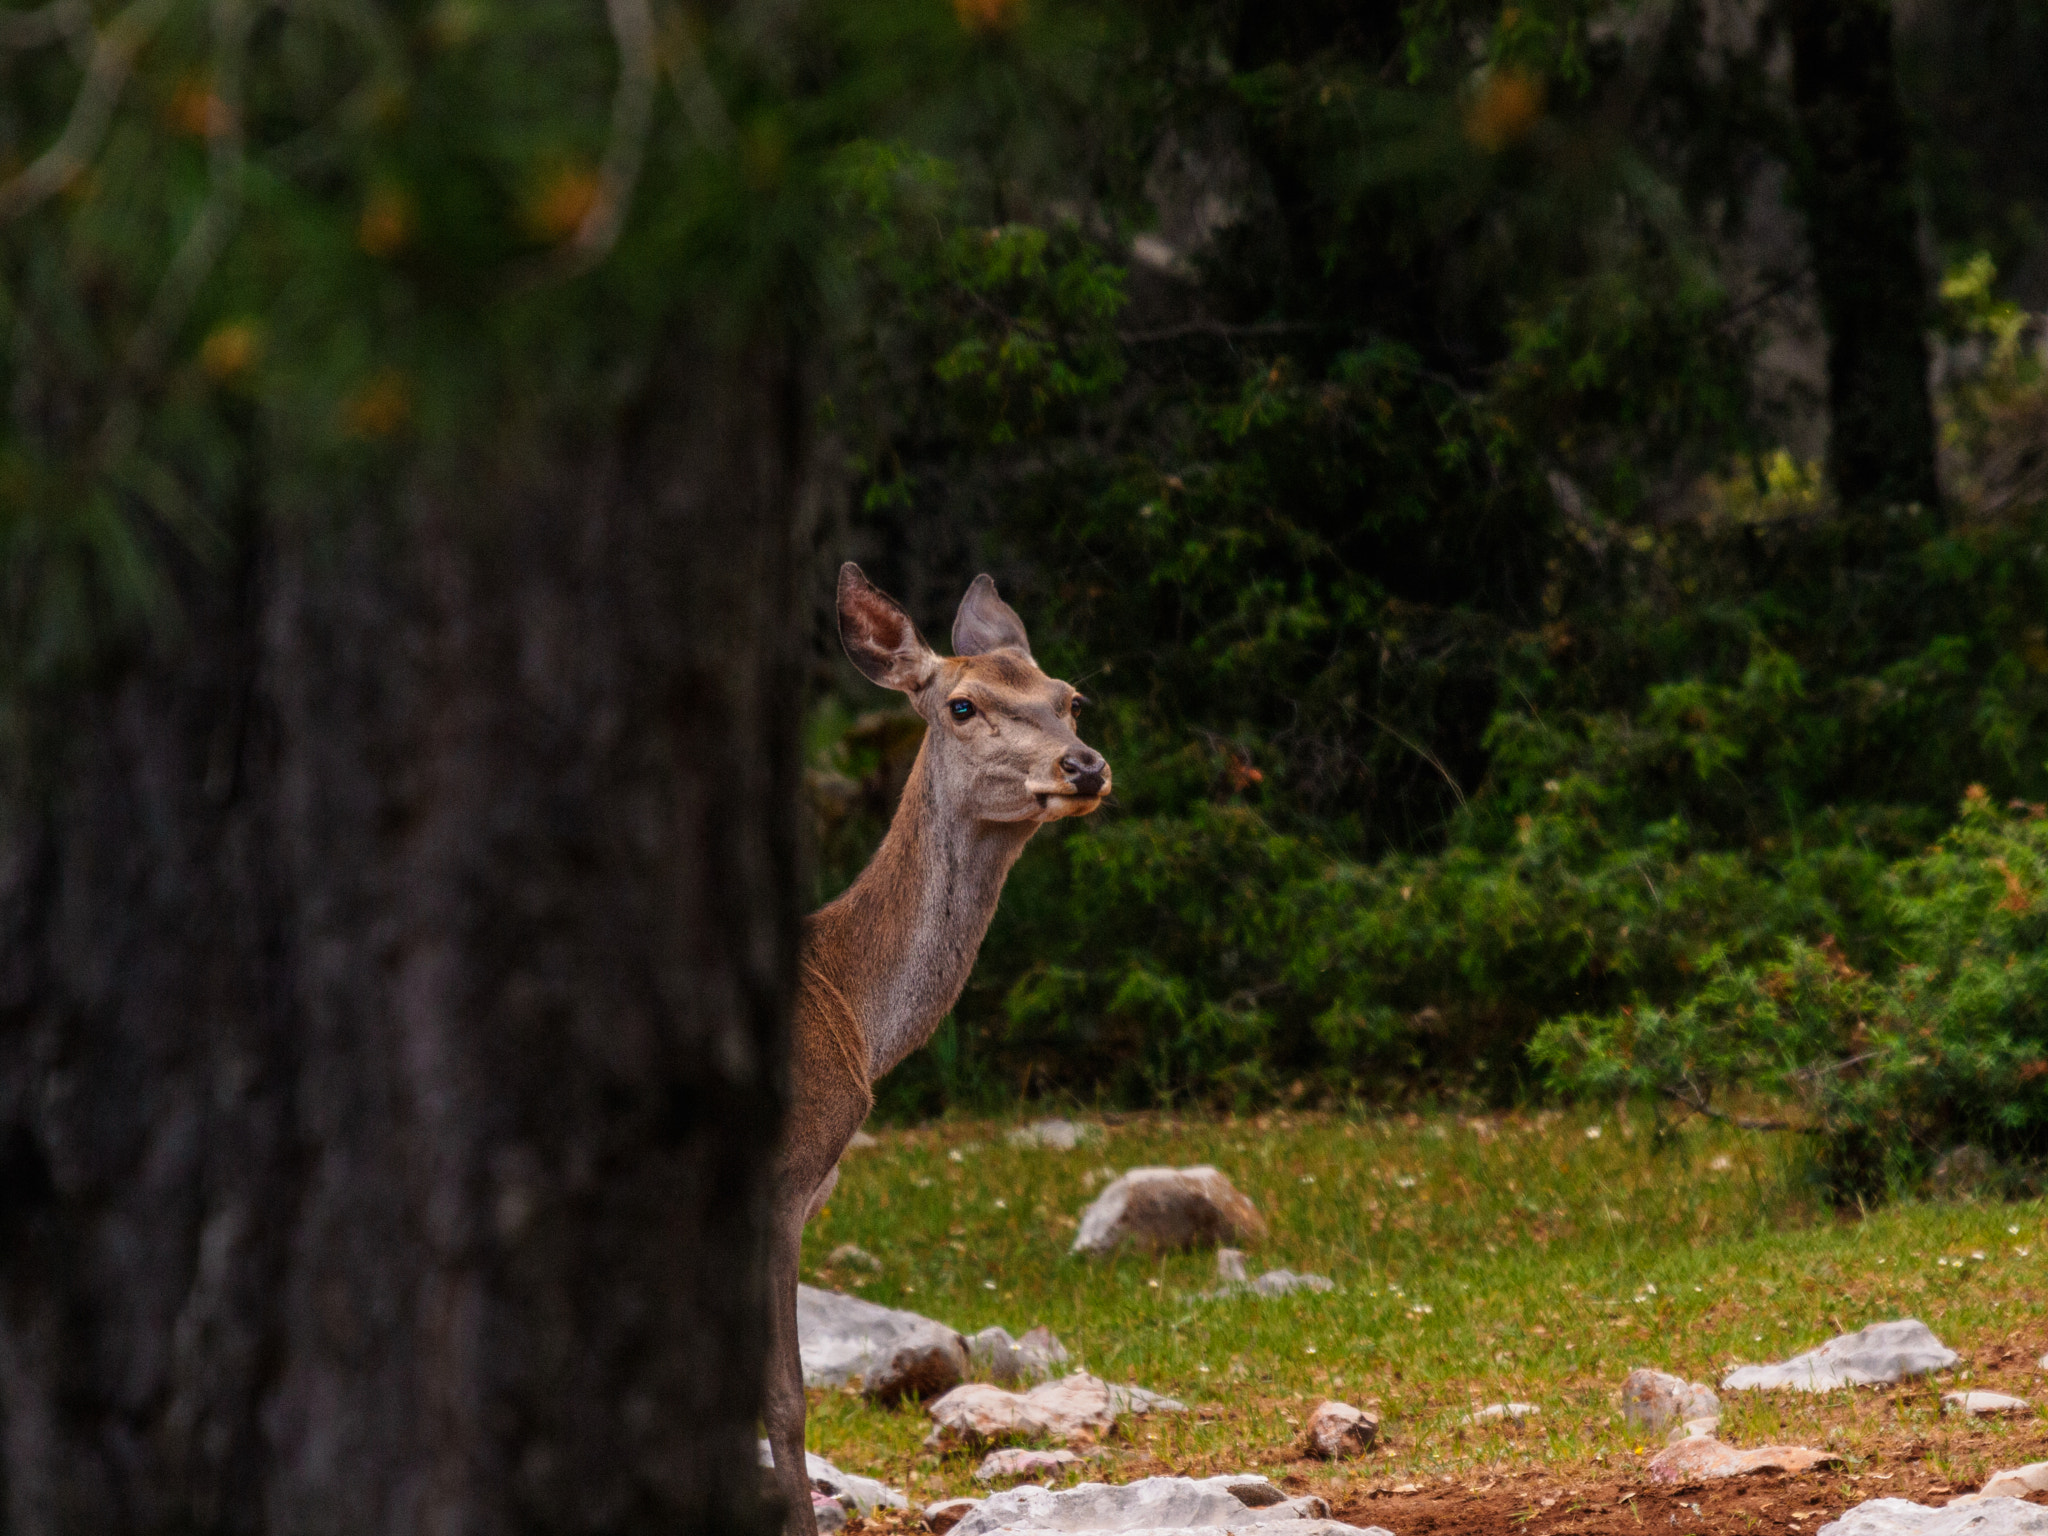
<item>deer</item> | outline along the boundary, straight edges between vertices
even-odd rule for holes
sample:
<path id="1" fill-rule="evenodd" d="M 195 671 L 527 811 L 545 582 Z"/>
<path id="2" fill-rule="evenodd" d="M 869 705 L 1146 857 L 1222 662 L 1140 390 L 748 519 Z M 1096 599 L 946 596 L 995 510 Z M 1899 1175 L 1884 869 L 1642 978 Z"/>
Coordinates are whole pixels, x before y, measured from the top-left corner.
<path id="1" fill-rule="evenodd" d="M 1021 620 L 985 573 L 974 578 L 953 619 L 951 658 L 934 653 L 904 610 L 847 561 L 837 581 L 838 630 L 847 656 L 869 682 L 904 693 L 927 727 L 887 834 L 855 883 L 804 923 L 792 1016 L 789 1108 L 771 1177 L 768 1273 L 771 1292 L 764 1411 L 788 1536 L 817 1536 L 804 1450 L 806 1408 L 796 1323 L 802 1232 L 838 1184 L 840 1156 L 873 1107 L 872 1084 L 928 1041 L 962 993 L 1010 870 L 1035 832 L 1049 822 L 1094 812 L 1112 791 L 1110 765 L 1076 733 L 1082 694 L 1039 669 Z"/>

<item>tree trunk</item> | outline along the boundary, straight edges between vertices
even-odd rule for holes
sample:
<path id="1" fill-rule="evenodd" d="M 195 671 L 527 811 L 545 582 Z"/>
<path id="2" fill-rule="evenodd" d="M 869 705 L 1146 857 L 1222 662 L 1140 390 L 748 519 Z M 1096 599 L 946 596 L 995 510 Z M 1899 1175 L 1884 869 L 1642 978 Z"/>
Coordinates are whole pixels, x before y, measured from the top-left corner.
<path id="1" fill-rule="evenodd" d="M 744 356 L 686 350 L 640 409 L 575 442 L 534 428 L 407 477 L 397 505 L 331 518 L 253 517 L 240 571 L 187 570 L 185 631 L 70 711 L 44 792 L 11 796 L 0 874 L 0 1453 L 8 1536 L 185 1530 L 295 1532 L 741 1532 L 774 1528 L 754 1459 L 764 1342 L 763 1179 L 782 1104 L 784 1011 L 800 913 L 795 828 L 802 633 L 791 588 L 806 416 L 792 351 L 760 347 Z"/>
<path id="2" fill-rule="evenodd" d="M 1927 287 L 1917 250 L 1917 215 L 1910 179 L 1908 131 L 1894 73 L 1891 6 L 1884 0 L 1784 0 L 1781 11 L 1792 45 L 1794 99 L 1800 131 L 1793 184 L 1805 215 L 1828 352 L 1830 428 L 1827 465 L 1831 484 L 1845 510 L 1863 516 L 1913 502 L 1938 513 L 1934 427 L 1928 392 Z"/>

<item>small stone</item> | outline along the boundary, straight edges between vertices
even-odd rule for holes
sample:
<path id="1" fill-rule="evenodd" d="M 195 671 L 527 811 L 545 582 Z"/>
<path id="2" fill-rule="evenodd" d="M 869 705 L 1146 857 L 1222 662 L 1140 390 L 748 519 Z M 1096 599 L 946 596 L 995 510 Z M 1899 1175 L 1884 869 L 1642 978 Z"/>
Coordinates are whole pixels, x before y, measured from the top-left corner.
<path id="1" fill-rule="evenodd" d="M 1205 1483 L 1223 1488 L 1248 1507 L 1256 1509 L 1276 1506 L 1286 1501 L 1287 1495 L 1262 1474 L 1240 1473 L 1219 1475 L 1200 1480 Z"/>
<path id="2" fill-rule="evenodd" d="M 1967 1504 L 1956 1500 L 1943 1509 L 1894 1498 L 1871 1500 L 1850 1509 L 1837 1520 L 1820 1527 L 1815 1536 L 2048 1536 L 2048 1508 L 2012 1498 L 1973 1498 Z"/>
<path id="3" fill-rule="evenodd" d="M 903 1493 L 876 1480 L 843 1472 L 823 1456 L 807 1451 L 805 1457 L 807 1477 L 815 1494 L 833 1497 L 844 1507 L 864 1516 L 878 1508 L 906 1509 L 909 1505 Z M 772 1448 L 765 1438 L 756 1441 L 759 1464 L 766 1469 L 774 1466 Z"/>
<path id="4" fill-rule="evenodd" d="M 846 1511 L 837 1499 L 814 1490 L 811 1495 L 813 1517 L 820 1533 L 828 1533 L 837 1531 L 844 1527 L 847 1521 Z"/>
<path id="5" fill-rule="evenodd" d="M 1051 1380 L 1070 1360 L 1070 1353 L 1045 1325 L 1035 1326 L 1017 1341 L 1017 1352 L 1026 1374 L 1037 1381 Z"/>
<path id="6" fill-rule="evenodd" d="M 1714 1392 L 1702 1384 L 1686 1382 L 1683 1378 L 1649 1368 L 1636 1368 L 1627 1375 L 1621 1390 L 1621 1406 L 1625 1421 L 1637 1429 L 1650 1432 L 1695 1419 L 1719 1417 L 1720 1405 Z"/>
<path id="7" fill-rule="evenodd" d="M 1226 1284 L 1242 1285 L 1248 1283 L 1244 1250 L 1224 1246 L 1215 1252 L 1217 1278 Z"/>
<path id="8" fill-rule="evenodd" d="M 1299 1274 L 1285 1269 L 1278 1269 L 1264 1273 L 1247 1287 L 1252 1293 L 1262 1296 L 1280 1296 L 1296 1291 L 1327 1292 L 1334 1289 L 1334 1282 L 1327 1277 L 1308 1273 Z"/>
<path id="9" fill-rule="evenodd" d="M 1060 1380 L 1046 1383 L 1021 1394 L 979 1382 L 960 1386 L 927 1405 L 935 1426 L 925 1443 L 942 1448 L 954 1445 L 982 1446 L 1012 1439 L 1071 1439 L 1105 1434 L 1114 1426 L 1116 1415 L 1108 1385 L 1085 1373 L 1076 1373 Z"/>
<path id="10" fill-rule="evenodd" d="M 1055 1118 L 1039 1120 L 1011 1130 L 1005 1138 L 1014 1147 L 1066 1151 L 1072 1151 L 1082 1142 L 1100 1135 L 1100 1127 Z"/>
<path id="11" fill-rule="evenodd" d="M 922 1517 L 928 1530 L 938 1536 L 950 1530 L 980 1505 L 981 1499 L 958 1497 L 936 1501 L 926 1506 L 922 1512 Z"/>
<path id="12" fill-rule="evenodd" d="M 2048 1460 L 1994 1473 L 1979 1491 L 1982 1496 L 2023 1498 L 2032 1493 L 2048 1493 Z"/>
<path id="13" fill-rule="evenodd" d="M 1369 1453 L 1376 1440 L 1380 1423 L 1378 1414 L 1340 1401 L 1330 1400 L 1322 1403 L 1310 1414 L 1304 1426 L 1299 1449 L 1304 1456 L 1328 1460 L 1348 1459 Z"/>
<path id="14" fill-rule="evenodd" d="M 1798 1473 L 1839 1464 L 1841 1458 L 1830 1453 L 1797 1446 L 1769 1446 L 1743 1451 L 1711 1437 L 1688 1438 L 1659 1452 L 1647 1463 L 1646 1472 L 1653 1481 L 1672 1483 L 1700 1479 L 1712 1479 L 1766 1472 Z"/>
<path id="15" fill-rule="evenodd" d="M 1058 1476 L 1067 1468 L 1079 1464 L 1083 1458 L 1075 1452 L 1064 1448 L 1047 1450 L 1011 1447 L 990 1452 L 978 1465 L 973 1475 L 977 1481 L 992 1482 L 1023 1477 Z"/>
<path id="16" fill-rule="evenodd" d="M 1265 1237 L 1266 1224 L 1254 1206 L 1216 1169 L 1207 1165 L 1184 1169 L 1135 1168 L 1112 1182 L 1083 1212 L 1072 1248 L 1076 1252 L 1101 1256 L 1127 1244 L 1150 1253 L 1229 1245 L 1241 1246 L 1245 1240 Z"/>
<path id="17" fill-rule="evenodd" d="M 1479 1424 L 1504 1421 L 1519 1422 L 1526 1418 L 1539 1415 L 1541 1409 L 1535 1405 L 1517 1402 L 1504 1402 L 1486 1406 L 1468 1415 L 1464 1421 L 1468 1424 Z"/>
<path id="18" fill-rule="evenodd" d="M 1112 1385 L 1109 1389 L 1114 1410 L 1120 1415 L 1143 1416 L 1150 1413 L 1179 1413 L 1187 1411 L 1184 1403 L 1177 1399 L 1132 1385 L 1118 1386 Z"/>
<path id="19" fill-rule="evenodd" d="M 1887 1383 L 1952 1367 L 1961 1359 L 1916 1318 L 1871 1325 L 1856 1333 L 1838 1337 L 1809 1352 L 1774 1365 L 1740 1367 L 1726 1375 L 1720 1385 L 1723 1391 L 1787 1388 L 1806 1391 L 1824 1391 L 1846 1386 Z"/>
<path id="20" fill-rule="evenodd" d="M 848 1150 L 868 1149 L 879 1145 L 878 1138 L 864 1131 L 857 1130 L 849 1140 L 847 1144 Z"/>
<path id="21" fill-rule="evenodd" d="M 873 1272 L 880 1272 L 883 1263 L 873 1254 L 853 1243 L 845 1243 L 836 1247 L 827 1255 L 827 1266 L 857 1268 Z"/>
<path id="22" fill-rule="evenodd" d="M 967 1378 L 969 1364 L 964 1340 L 954 1330 L 935 1323 L 902 1337 L 862 1375 L 861 1396 L 886 1407 L 907 1398 L 927 1399 L 942 1396 Z"/>
<path id="23" fill-rule="evenodd" d="M 991 1326 L 965 1338 L 971 1373 L 974 1377 L 1010 1386 L 1024 1379 L 1024 1366 L 1014 1338 L 1001 1326 Z"/>
<path id="24" fill-rule="evenodd" d="M 954 1330 L 914 1313 L 893 1309 L 845 1293 L 802 1285 L 798 1289 L 798 1331 L 804 1383 L 808 1388 L 860 1385 L 883 1402 L 908 1394 L 934 1395 L 966 1378 L 966 1343 Z"/>
<path id="25" fill-rule="evenodd" d="M 1690 1419 L 1672 1429 L 1667 1436 L 1667 1444 L 1675 1444 L 1688 1439 L 1717 1437 L 1720 1420 L 1718 1416 Z"/>
<path id="26" fill-rule="evenodd" d="M 1946 1411 L 1963 1413 L 1968 1416 L 1992 1416 L 2025 1412 L 2031 1405 L 2027 1399 L 1986 1391 L 1956 1391 L 1943 1394 L 1942 1403 Z"/>

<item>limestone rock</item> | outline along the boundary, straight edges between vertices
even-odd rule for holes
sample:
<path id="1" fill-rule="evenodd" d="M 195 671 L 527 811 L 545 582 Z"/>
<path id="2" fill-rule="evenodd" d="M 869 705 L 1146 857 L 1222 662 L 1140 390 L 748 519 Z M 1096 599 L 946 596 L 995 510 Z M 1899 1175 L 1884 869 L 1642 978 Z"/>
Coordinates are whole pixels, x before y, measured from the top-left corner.
<path id="1" fill-rule="evenodd" d="M 837 1499 L 814 1490 L 811 1495 L 813 1517 L 821 1536 L 826 1536 L 843 1528 L 847 1520 L 846 1509 Z"/>
<path id="2" fill-rule="evenodd" d="M 906 1395 L 935 1396 L 966 1379 L 968 1359 L 965 1340 L 953 1329 L 917 1314 L 893 1309 L 843 1293 L 800 1285 L 798 1289 L 798 1331 L 805 1386 L 814 1388 L 858 1384 L 866 1395 L 890 1403 Z"/>
<path id="3" fill-rule="evenodd" d="M 1725 1391 L 1787 1388 L 1808 1391 L 1824 1391 L 1846 1386 L 1888 1383 L 1954 1366 L 1961 1359 L 1916 1318 L 1876 1324 L 1834 1339 L 1809 1352 L 1774 1365 L 1740 1367 L 1724 1377 L 1720 1388 Z"/>
<path id="4" fill-rule="evenodd" d="M 1720 1409 L 1718 1398 L 1708 1387 L 1651 1368 L 1637 1368 L 1628 1374 L 1621 1390 L 1621 1406 L 1625 1422 L 1640 1430 L 1653 1431 L 1692 1420 L 1718 1417 Z"/>
<path id="5" fill-rule="evenodd" d="M 941 1536 L 978 1507 L 981 1501 L 977 1499 L 961 1497 L 936 1501 L 926 1506 L 922 1512 L 922 1517 L 927 1528 L 936 1536 Z"/>
<path id="6" fill-rule="evenodd" d="M 2013 1469 L 1995 1472 L 1978 1492 L 1986 1497 L 2014 1497 L 2023 1498 L 2030 1493 L 2048 1493 L 2048 1460 L 2029 1464 Z"/>
<path id="7" fill-rule="evenodd" d="M 1285 1269 L 1267 1271 L 1249 1284 L 1249 1291 L 1262 1296 L 1279 1296 L 1298 1290 L 1325 1292 L 1334 1289 L 1334 1282 L 1327 1277 L 1308 1273 L 1298 1274 Z"/>
<path id="8" fill-rule="evenodd" d="M 997 1326 L 984 1329 L 966 1339 L 971 1372 L 975 1377 L 1006 1385 L 1049 1380 L 1056 1374 L 1056 1368 L 1069 1360 L 1068 1350 L 1042 1325 L 1028 1332 L 1021 1340 L 1013 1338 L 1006 1329 Z"/>
<path id="9" fill-rule="evenodd" d="M 1046 1450 L 1011 1447 L 990 1452 L 977 1467 L 973 1475 L 977 1481 L 991 1482 L 1028 1476 L 1059 1475 L 1065 1468 L 1079 1464 L 1083 1458 L 1075 1452 L 1065 1448 Z"/>
<path id="10" fill-rule="evenodd" d="M 1986 1391 L 1956 1391 L 1942 1394 L 1944 1411 L 1961 1413 L 1971 1417 L 2004 1415 L 2025 1412 L 2032 1406 L 2027 1399 Z"/>
<path id="11" fill-rule="evenodd" d="M 1841 1458 L 1826 1452 L 1798 1446 L 1768 1446 L 1744 1451 L 1708 1436 L 1682 1440 L 1651 1457 L 1645 1470 L 1653 1481 L 1673 1483 L 1770 1472 L 1798 1473 L 1839 1464 Z"/>
<path id="12" fill-rule="evenodd" d="M 1118 1415 L 1143 1416 L 1150 1413 L 1181 1413 L 1186 1411 L 1186 1404 L 1177 1399 L 1132 1385 L 1112 1385 L 1109 1389 L 1114 1410 Z"/>
<path id="13" fill-rule="evenodd" d="M 1343 1402 L 1324 1401 L 1309 1416 L 1302 1433 L 1299 1451 L 1306 1456 L 1329 1460 L 1344 1459 L 1364 1455 L 1373 1447 L 1379 1428 L 1379 1415 Z"/>
<path id="14" fill-rule="evenodd" d="M 1357 1528 L 1327 1519 L 1327 1505 L 1319 1499 L 1280 1499 L 1254 1507 L 1231 1491 L 1228 1478 L 1154 1477 L 1119 1486 L 1088 1482 L 1060 1491 L 1027 1484 L 989 1497 L 953 1528 L 954 1536 L 991 1536 L 995 1533 L 1032 1531 L 1146 1533 L 1150 1536 L 1222 1536 L 1226 1533 L 1253 1532 L 1260 1536 L 1355 1536 Z"/>
<path id="15" fill-rule="evenodd" d="M 1887 1498 L 1867 1501 L 1846 1511 L 1841 1518 L 1820 1527 L 1815 1536 L 2048 1536 L 2048 1507 L 2009 1498 L 1983 1498 L 1954 1502 L 1943 1508 L 1920 1505 L 1903 1499 Z"/>
<path id="16" fill-rule="evenodd" d="M 806 1476 L 816 1494 L 833 1497 L 842 1505 L 864 1515 L 877 1508 L 905 1509 L 909 1506 L 903 1493 L 876 1480 L 843 1472 L 823 1456 L 806 1451 Z M 772 1468 L 774 1461 L 770 1443 L 765 1438 L 757 1440 L 757 1455 L 761 1466 Z"/>
<path id="17" fill-rule="evenodd" d="M 1486 1406 L 1466 1416 L 1465 1423 L 1474 1425 L 1502 1421 L 1519 1422 L 1526 1418 L 1539 1415 L 1541 1409 L 1535 1405 L 1517 1402 L 1504 1402 Z"/>
<path id="18" fill-rule="evenodd" d="M 943 1447 L 959 1444 L 981 1446 L 1013 1439 L 1053 1438 L 1067 1440 L 1104 1434 L 1114 1426 L 1116 1415 L 1109 1386 L 1089 1374 L 1079 1372 L 1019 1394 L 988 1384 L 975 1383 L 957 1387 L 927 1405 L 935 1426 L 926 1443 Z"/>
<path id="19" fill-rule="evenodd" d="M 1720 1420 L 1718 1416 L 1690 1419 L 1670 1430 L 1667 1436 L 1667 1444 L 1675 1444 L 1687 1439 L 1713 1438 L 1718 1435 Z"/>
<path id="20" fill-rule="evenodd" d="M 1006 1141 L 1014 1147 L 1067 1151 L 1073 1150 L 1082 1142 L 1101 1135 L 1099 1126 L 1078 1123 L 1062 1119 L 1053 1118 L 1039 1120 L 1012 1130 L 1007 1134 Z"/>
<path id="21" fill-rule="evenodd" d="M 847 1150 L 858 1150 L 867 1149 L 879 1145 L 878 1138 L 864 1131 L 857 1130 L 849 1140 L 847 1144 Z"/>
<path id="22" fill-rule="evenodd" d="M 871 1272 L 879 1272 L 883 1265 L 876 1256 L 855 1244 L 845 1243 L 836 1247 L 828 1254 L 826 1262 L 829 1267 L 846 1267 L 859 1268 Z"/>
<path id="23" fill-rule="evenodd" d="M 1072 1251 L 1082 1254 L 1106 1254 L 1127 1243 L 1149 1253 L 1182 1250 L 1228 1243 L 1234 1245 L 1265 1236 L 1266 1224 L 1252 1203 L 1214 1167 L 1202 1166 L 1184 1169 L 1136 1168 L 1110 1183 L 1082 1214 Z"/>
<path id="24" fill-rule="evenodd" d="M 1217 1250 L 1215 1256 L 1218 1279 L 1226 1286 L 1248 1284 L 1244 1250 L 1223 1246 Z"/>

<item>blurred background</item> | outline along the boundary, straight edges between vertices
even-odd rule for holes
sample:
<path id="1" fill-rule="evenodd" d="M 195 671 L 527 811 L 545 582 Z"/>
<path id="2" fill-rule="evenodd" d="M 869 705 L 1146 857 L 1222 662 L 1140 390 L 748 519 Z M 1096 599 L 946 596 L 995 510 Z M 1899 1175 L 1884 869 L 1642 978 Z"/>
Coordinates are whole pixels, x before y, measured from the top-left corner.
<path id="1" fill-rule="evenodd" d="M 937 637 L 974 572 L 993 571 L 1047 666 L 1094 700 L 1085 733 L 1116 765 L 1115 804 L 1044 832 L 1018 867 L 957 1013 L 879 1092 L 896 1120 L 1026 1099 L 1190 1108 L 1643 1096 L 1680 1115 L 1791 1106 L 1830 1199 L 1875 1198 L 1963 1148 L 2023 1184 L 2048 1156 L 2048 398 L 2041 313 L 2048 305 L 2048 8 L 2032 0 L 1704 0 L 1116 5 L 1010 0 L 686 4 L 679 0 L 54 0 L 0 9 L 0 1401 L 8 1530 L 371 1525 L 400 1508 L 454 1523 L 747 1528 L 757 1318 L 749 1264 L 798 916 L 851 881 L 885 828 L 920 728 L 838 657 L 830 574 L 851 556 Z"/>

